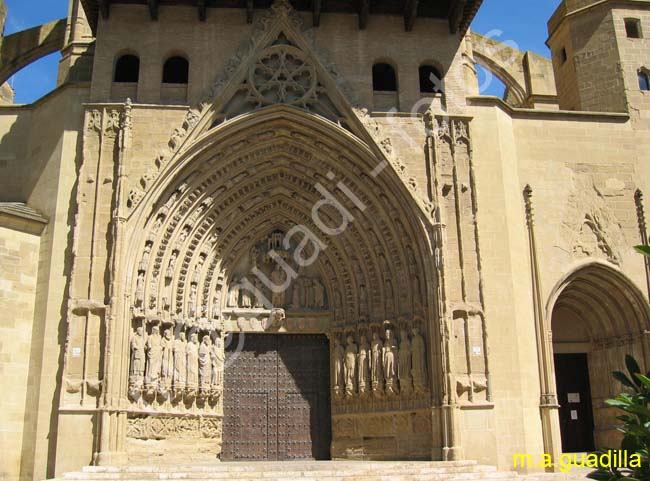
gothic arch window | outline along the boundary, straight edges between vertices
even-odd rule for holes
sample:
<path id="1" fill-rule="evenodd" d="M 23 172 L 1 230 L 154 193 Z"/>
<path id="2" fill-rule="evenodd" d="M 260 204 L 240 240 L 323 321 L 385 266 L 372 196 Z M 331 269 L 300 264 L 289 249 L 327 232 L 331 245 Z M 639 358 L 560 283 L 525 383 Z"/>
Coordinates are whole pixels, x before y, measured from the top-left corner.
<path id="1" fill-rule="evenodd" d="M 640 90 L 645 91 L 650 91 L 650 71 L 644 68 L 643 68 L 638 71 L 638 78 L 639 86 Z"/>
<path id="2" fill-rule="evenodd" d="M 118 58 L 115 65 L 114 82 L 121 83 L 138 83 L 139 79 L 140 63 L 140 59 L 136 55 L 126 54 Z"/>
<path id="3" fill-rule="evenodd" d="M 436 67 L 428 64 L 424 64 L 419 67 L 419 75 L 420 93 L 438 93 L 442 92 L 442 75 Z"/>
<path id="4" fill-rule="evenodd" d="M 187 59 L 181 56 L 173 56 L 166 60 L 163 67 L 163 83 L 168 84 L 187 84 L 189 79 L 189 63 Z"/>
<path id="5" fill-rule="evenodd" d="M 373 84 L 373 90 L 383 92 L 397 92 L 397 76 L 394 67 L 387 63 L 375 63 L 372 68 Z"/>

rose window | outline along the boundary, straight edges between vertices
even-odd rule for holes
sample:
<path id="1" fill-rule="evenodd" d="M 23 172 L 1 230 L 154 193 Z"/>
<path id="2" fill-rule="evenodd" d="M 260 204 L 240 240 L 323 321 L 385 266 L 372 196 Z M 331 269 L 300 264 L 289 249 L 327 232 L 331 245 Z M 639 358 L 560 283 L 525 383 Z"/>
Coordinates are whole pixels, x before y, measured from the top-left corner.
<path id="1" fill-rule="evenodd" d="M 261 105 L 268 105 L 280 103 L 287 104 L 306 104 L 312 96 L 316 86 L 316 76 L 315 69 L 307 61 L 301 51 L 293 47 L 285 45 L 276 45 L 265 50 L 251 69 L 249 73 L 249 80 L 251 87 L 251 93 Z"/>

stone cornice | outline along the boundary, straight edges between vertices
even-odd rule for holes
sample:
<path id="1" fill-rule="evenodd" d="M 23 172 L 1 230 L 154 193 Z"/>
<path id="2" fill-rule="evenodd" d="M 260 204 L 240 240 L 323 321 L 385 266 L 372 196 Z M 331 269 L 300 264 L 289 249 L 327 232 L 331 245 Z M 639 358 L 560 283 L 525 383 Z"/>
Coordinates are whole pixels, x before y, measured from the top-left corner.
<path id="1" fill-rule="evenodd" d="M 428 0 L 423 2 L 415 3 L 417 14 L 413 16 L 441 18 L 449 20 L 451 32 L 464 35 L 484 0 Z M 87 18 L 93 32 L 96 33 L 99 16 L 108 17 L 111 3 L 140 3 L 146 7 L 147 2 L 116 0 L 80 0 L 86 13 Z M 379 6 L 374 6 L 366 15 L 375 13 L 380 14 L 392 14 L 399 15 L 403 14 L 404 7 L 402 1 L 392 0 Z M 324 13 L 331 12 L 338 12 L 356 14 L 362 12 L 357 12 L 358 7 L 357 2 L 350 1 L 340 3 L 328 10 L 324 10 Z M 235 8 L 241 5 L 228 0 L 217 0 L 216 7 Z M 206 15 L 205 4 L 199 1 L 194 2 L 200 10 L 200 17 L 203 21 Z M 405 15 L 405 29 L 410 31 L 414 20 Z M 250 23 L 251 14 L 253 10 L 247 13 L 248 23 Z M 189 3 L 178 1 L 179 4 L 187 5 Z M 314 19 L 314 25 L 318 26 L 318 22 Z M 151 14 L 154 20 L 158 16 Z M 255 5 L 251 1 L 249 5 Z"/>
<path id="2" fill-rule="evenodd" d="M 0 227 L 5 227 L 14 230 L 36 235 L 40 235 L 47 224 L 48 220 L 36 211 L 28 207 L 24 203 L 2 202 L 0 205 Z"/>

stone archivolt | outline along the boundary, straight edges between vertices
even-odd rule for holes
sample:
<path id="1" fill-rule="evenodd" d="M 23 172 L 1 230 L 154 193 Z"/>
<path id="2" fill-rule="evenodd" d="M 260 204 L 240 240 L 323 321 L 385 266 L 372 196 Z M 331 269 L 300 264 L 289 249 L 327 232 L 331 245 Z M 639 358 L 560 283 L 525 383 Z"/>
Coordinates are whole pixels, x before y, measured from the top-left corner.
<path id="1" fill-rule="evenodd" d="M 280 1 L 271 16 L 265 19 L 245 54 L 233 60 L 209 97 L 187 115 L 182 127 L 173 132 L 168 151 L 157 156 L 154 167 L 133 186 L 132 179 L 122 175 L 115 226 L 124 248 L 116 250 L 111 323 L 122 323 L 123 333 L 109 340 L 106 378 L 119 379 L 106 394 L 106 405 L 116 406 L 114 399 L 128 400 L 129 437 L 146 439 L 164 424 L 173 436 L 178 416 L 213 418 L 221 430 L 224 348 L 229 331 L 345 334 L 344 359 L 347 350 L 347 372 L 343 371 L 342 395 L 335 391 L 334 414 L 354 417 L 355 424 L 371 413 L 403 412 L 405 418 L 431 408 L 432 398 L 442 396 L 430 387 L 444 382 L 444 328 L 438 303 L 437 274 L 432 250 L 435 212 L 431 198 L 423 198 L 376 122 L 362 109 L 353 109 L 339 89 L 338 77 L 319 62 L 286 4 Z M 291 236 L 292 240 L 281 256 L 300 274 L 287 292 L 267 296 L 271 302 L 263 302 L 241 286 L 256 267 L 272 280 L 282 280 L 264 246 Z M 302 257 L 315 255 L 316 261 L 302 272 L 291 260 L 297 244 L 309 245 Z M 130 121 L 126 117 L 119 139 L 121 156 L 129 162 Z M 465 123 L 454 129 L 460 143 L 470 144 Z M 126 429 L 124 419 L 105 426 L 119 437 Z M 128 373 L 122 362 L 111 363 L 112 355 L 131 359 Z M 374 358 L 372 348 L 378 342 L 382 346 Z M 319 238 L 320 247 L 305 232 Z M 334 226 L 345 226 L 333 235 Z"/>
<path id="2" fill-rule="evenodd" d="M 158 372 L 158 341 L 161 336 L 182 354 L 187 375 L 178 385 L 161 377 L 141 375 L 142 367 L 131 367 L 129 392 L 134 411 L 153 409 L 163 412 L 201 412 L 218 416 L 221 412 L 221 381 L 212 380 L 213 366 L 204 362 L 200 368 L 201 348 L 207 351 L 229 331 L 280 330 L 290 332 L 327 332 L 331 329 L 358 329 L 364 319 L 380 323 L 384 320 L 429 315 L 427 280 L 431 278 L 430 265 L 416 260 L 428 257 L 427 235 L 422 229 L 423 215 L 396 174 L 389 169 L 374 177 L 370 174 L 376 166 L 376 157 L 352 135 L 327 121 L 291 107 L 277 106 L 262 110 L 254 117 L 231 121 L 201 138 L 175 170 L 175 176 L 166 176 L 153 187 L 160 200 L 142 205 L 128 221 L 129 239 L 127 271 L 132 273 L 127 289 L 132 333 L 139 347 L 148 335 L 144 350 L 156 354 L 150 361 Z M 253 267 L 258 267 L 272 280 L 274 262 L 268 258 L 269 245 L 282 241 L 298 225 L 301 233 L 292 235 L 289 249 L 279 249 L 280 255 L 300 274 L 285 294 L 276 298 L 266 291 L 271 303 L 258 304 L 255 295 L 242 291 L 239 285 L 244 277 L 254 284 Z M 387 387 L 396 397 L 420 406 L 430 397 L 425 382 L 400 389 L 398 377 Z M 303 259 L 317 254 L 315 263 L 302 272 L 292 259 L 296 245 L 305 240 L 304 232 L 313 233 L 323 244 L 322 250 L 307 239 Z M 329 235 L 321 229 L 342 225 L 343 211 L 352 215 L 340 233 Z M 341 206 L 323 205 L 314 216 L 312 209 L 324 200 L 326 190 Z M 305 300 L 294 306 L 293 293 L 303 285 L 304 292 L 295 296 Z M 399 348 L 396 344 L 393 357 L 397 376 Z M 383 397 L 374 400 L 374 405 L 391 406 Z M 427 329 L 423 323 L 422 336 L 428 336 Z M 430 373 L 424 372 L 421 379 L 429 379 Z M 218 358 L 223 359 L 221 343 Z"/>

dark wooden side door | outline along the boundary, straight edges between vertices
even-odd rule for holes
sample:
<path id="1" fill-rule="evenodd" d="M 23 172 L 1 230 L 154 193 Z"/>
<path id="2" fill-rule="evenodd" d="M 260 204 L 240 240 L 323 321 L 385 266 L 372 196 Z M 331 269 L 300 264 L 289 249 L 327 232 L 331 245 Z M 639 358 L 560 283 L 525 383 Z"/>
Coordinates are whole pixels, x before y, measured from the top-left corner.
<path id="1" fill-rule="evenodd" d="M 593 413 L 589 377 L 588 360 L 586 354 L 555 354 L 554 358 L 555 362 L 556 380 L 558 399 L 560 406 L 559 414 L 563 452 L 589 452 L 594 450 L 594 428 Z"/>
<path id="2" fill-rule="evenodd" d="M 234 336 L 226 349 L 226 361 L 224 395 L 224 416 L 222 460 L 263 460 L 330 459 L 331 426 L 329 390 L 329 345 L 326 337 L 317 335 L 281 335 L 245 334 Z"/>

